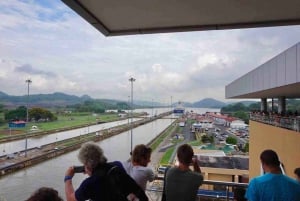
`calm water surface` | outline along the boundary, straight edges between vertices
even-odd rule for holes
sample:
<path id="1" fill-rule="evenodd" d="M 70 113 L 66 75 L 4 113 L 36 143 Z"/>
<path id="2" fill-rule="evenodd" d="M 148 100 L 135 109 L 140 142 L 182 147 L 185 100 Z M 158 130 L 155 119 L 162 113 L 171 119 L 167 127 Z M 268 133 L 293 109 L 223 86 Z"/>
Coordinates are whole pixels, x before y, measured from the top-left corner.
<path id="1" fill-rule="evenodd" d="M 80 165 L 77 159 L 78 150 L 77 150 L 61 156 L 17 172 L 3 177 L 0 180 L 0 201 L 1 197 L 8 201 L 20 201 L 24 200 L 30 196 L 30 194 L 38 188 L 43 186 L 52 187 L 58 190 L 61 196 L 65 199 L 64 192 L 64 184 L 63 180 L 66 169 L 70 166 L 75 165 Z M 130 147 L 130 131 L 127 131 L 118 135 L 97 143 L 103 148 L 105 154 L 109 161 L 118 160 L 123 161 L 129 159 Z M 172 123 L 173 120 L 167 119 L 160 119 L 134 129 L 133 130 L 133 146 L 143 143 L 146 144 L 149 142 L 159 134 Z M 193 110 L 193 111 L 201 114 L 207 112 L 219 112 L 219 109 L 189 108 L 188 111 Z M 86 176 L 82 174 L 76 174 L 73 179 L 74 188 L 76 189 L 81 182 Z M 167 111 L 167 109 L 155 109 L 156 114 Z M 145 111 L 149 114 L 152 114 L 152 109 L 144 109 L 140 111 Z"/>
<path id="2" fill-rule="evenodd" d="M 77 159 L 78 150 L 74 151 L 34 166 L 6 176 L 0 179 L 0 195 L 4 197 L 8 201 L 19 201 L 24 200 L 36 189 L 42 186 L 52 187 L 58 190 L 63 198 L 64 196 L 64 184 L 63 180 L 65 171 L 69 166 L 76 165 L 80 165 Z M 109 161 L 118 160 L 123 161 L 129 159 L 130 147 L 130 131 L 128 131 L 105 140 L 98 143 L 103 149 L 105 154 Z M 155 137 L 162 131 L 170 125 L 171 121 L 170 119 L 160 119 L 137 128 L 133 129 L 133 145 L 150 142 Z M 74 188 L 78 187 L 84 176 L 83 174 L 76 174 L 73 180 Z"/>

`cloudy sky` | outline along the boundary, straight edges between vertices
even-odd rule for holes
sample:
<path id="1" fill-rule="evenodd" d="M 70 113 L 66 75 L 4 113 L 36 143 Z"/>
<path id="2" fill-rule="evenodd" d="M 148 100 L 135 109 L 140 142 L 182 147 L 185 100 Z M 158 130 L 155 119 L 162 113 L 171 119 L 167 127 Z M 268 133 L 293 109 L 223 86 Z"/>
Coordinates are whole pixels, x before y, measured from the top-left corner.
<path id="1" fill-rule="evenodd" d="M 131 86 L 128 79 L 133 76 L 136 80 L 133 85 L 135 99 L 169 103 L 172 95 L 173 101 L 181 101 L 194 102 L 207 97 L 225 101 L 225 86 L 239 77 L 250 71 L 300 41 L 300 26 L 214 31 L 143 35 L 106 37 L 85 21 L 59 0 L 44 1 L 28 0 L 2 0 L 0 6 L 0 91 L 12 95 L 27 95 L 27 87 L 25 80 L 29 78 L 33 81 L 30 87 L 30 94 L 61 92 L 76 96 L 88 95 L 94 98 L 106 98 L 127 100 L 130 94 Z"/>

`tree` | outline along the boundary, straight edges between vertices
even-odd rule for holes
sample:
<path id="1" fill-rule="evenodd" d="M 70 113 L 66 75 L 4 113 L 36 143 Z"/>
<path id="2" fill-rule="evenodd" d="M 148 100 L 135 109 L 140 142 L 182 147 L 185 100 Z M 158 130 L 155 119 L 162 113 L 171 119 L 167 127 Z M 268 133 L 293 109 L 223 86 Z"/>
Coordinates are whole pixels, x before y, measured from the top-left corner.
<path id="1" fill-rule="evenodd" d="M 0 113 L 3 113 L 4 112 L 3 109 L 4 109 L 4 105 L 0 104 Z M 0 118 L 0 125 L 5 123 L 5 120 L 2 117 Z M 2 116 L 2 115 L 1 116 Z"/>
<path id="2" fill-rule="evenodd" d="M 242 103 L 237 103 L 235 104 L 231 104 L 221 108 L 221 112 L 224 113 L 234 112 L 241 111 L 248 112 L 246 111 L 259 110 L 260 108 L 260 103 L 254 103 L 249 105 L 248 107 L 246 106 Z"/>
<path id="3" fill-rule="evenodd" d="M 2 113 L 4 108 L 4 105 L 2 104 L 0 104 L 0 113 Z"/>
<path id="4" fill-rule="evenodd" d="M 244 147 L 243 150 L 243 152 L 247 152 L 245 153 L 249 152 L 249 143 L 247 142 Z"/>
<path id="5" fill-rule="evenodd" d="M 116 105 L 119 110 L 129 109 L 129 105 L 125 102 L 118 102 Z"/>
<path id="6" fill-rule="evenodd" d="M 6 111 L 4 115 L 5 120 L 9 121 L 18 120 L 26 120 L 27 116 L 27 108 L 24 106 L 19 106 L 17 109 L 13 110 Z"/>
<path id="7" fill-rule="evenodd" d="M 210 142 L 210 140 L 208 136 L 207 135 L 203 135 L 201 138 L 201 141 L 204 143 Z"/>
<path id="8" fill-rule="evenodd" d="M 247 112 L 242 111 L 238 111 L 234 113 L 233 116 L 243 120 L 245 123 L 249 123 L 249 116 Z"/>
<path id="9" fill-rule="evenodd" d="M 259 102 L 257 103 L 253 103 L 248 106 L 248 110 L 251 111 L 253 111 L 260 110 L 260 106 L 261 107 Z"/>
<path id="10" fill-rule="evenodd" d="M 30 118 L 35 120 L 36 121 L 42 120 L 45 121 L 52 121 L 57 119 L 50 111 L 42 108 L 33 108 L 29 110 L 29 114 Z"/>
<path id="11" fill-rule="evenodd" d="M 214 144 L 214 138 L 211 134 L 211 136 L 209 136 L 209 140 L 211 144 Z"/>
<path id="12" fill-rule="evenodd" d="M 237 143 L 237 139 L 234 137 L 227 137 L 226 139 L 226 143 L 229 144 L 236 145 Z"/>
<path id="13" fill-rule="evenodd" d="M 247 111 L 247 107 L 242 103 L 238 103 L 234 105 L 233 105 L 232 109 L 234 110 L 232 111 Z"/>

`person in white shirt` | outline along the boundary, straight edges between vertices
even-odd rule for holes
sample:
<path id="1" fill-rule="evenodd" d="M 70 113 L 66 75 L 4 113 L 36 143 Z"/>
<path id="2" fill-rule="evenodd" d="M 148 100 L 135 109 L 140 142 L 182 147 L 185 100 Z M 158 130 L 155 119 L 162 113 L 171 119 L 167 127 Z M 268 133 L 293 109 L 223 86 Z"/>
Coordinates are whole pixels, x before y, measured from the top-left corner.
<path id="1" fill-rule="evenodd" d="M 148 167 L 147 166 L 151 160 L 150 161 L 152 150 L 152 149 L 143 144 L 139 144 L 141 145 L 136 145 L 132 153 L 131 160 L 132 161 L 127 161 L 123 162 L 123 166 L 127 173 L 128 174 L 132 177 L 141 188 L 145 190 L 148 181 L 150 182 L 154 180 L 155 176 L 155 175 L 152 169 Z"/>

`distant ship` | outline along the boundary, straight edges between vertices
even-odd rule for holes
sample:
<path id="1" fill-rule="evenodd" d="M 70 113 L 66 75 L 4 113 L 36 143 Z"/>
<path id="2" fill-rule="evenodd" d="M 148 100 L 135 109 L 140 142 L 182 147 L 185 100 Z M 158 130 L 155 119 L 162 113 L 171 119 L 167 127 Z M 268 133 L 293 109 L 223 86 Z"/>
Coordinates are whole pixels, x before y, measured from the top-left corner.
<path id="1" fill-rule="evenodd" d="M 179 102 L 177 106 L 176 107 L 175 109 L 174 107 L 173 113 L 177 115 L 181 115 L 184 114 L 185 109 L 183 108 L 185 107 L 183 107 L 181 102 Z"/>

